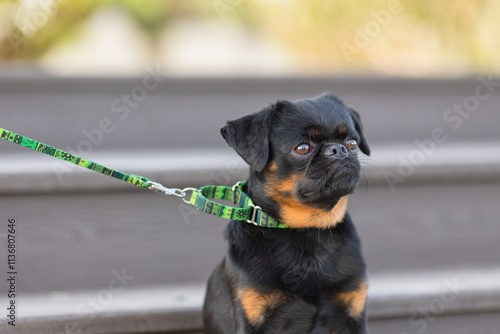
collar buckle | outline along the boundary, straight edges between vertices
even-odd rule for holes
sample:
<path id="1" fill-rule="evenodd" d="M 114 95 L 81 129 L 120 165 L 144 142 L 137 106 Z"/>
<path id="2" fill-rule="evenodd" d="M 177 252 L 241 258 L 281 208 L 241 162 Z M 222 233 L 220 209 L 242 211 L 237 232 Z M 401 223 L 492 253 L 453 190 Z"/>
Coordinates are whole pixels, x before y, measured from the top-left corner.
<path id="1" fill-rule="evenodd" d="M 249 206 L 253 208 L 252 213 L 252 217 L 251 219 L 246 221 L 246 222 L 259 226 L 255 219 L 257 218 L 257 211 L 260 210 L 261 210 L 262 213 L 262 208 L 253 204 L 249 204 Z"/>

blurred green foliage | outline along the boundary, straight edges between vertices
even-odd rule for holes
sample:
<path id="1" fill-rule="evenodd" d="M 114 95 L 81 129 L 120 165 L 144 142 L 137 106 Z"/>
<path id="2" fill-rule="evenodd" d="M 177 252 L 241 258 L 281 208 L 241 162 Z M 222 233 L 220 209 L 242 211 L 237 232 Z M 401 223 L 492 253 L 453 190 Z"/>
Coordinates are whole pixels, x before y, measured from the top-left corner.
<path id="1" fill-rule="evenodd" d="M 141 29 L 155 41 L 163 30 L 168 28 L 172 21 L 180 18 L 194 20 L 215 20 L 225 25 L 237 24 L 258 35 L 278 42 L 298 57 L 306 70 L 319 71 L 326 69 L 333 71 L 364 71 L 391 72 L 391 67 L 408 67 L 409 73 L 423 71 L 439 74 L 452 73 L 457 69 L 467 72 L 500 72 L 500 0 L 354 0 L 346 1 L 312 0 L 154 0 L 21 0 L 17 1 L 0 1 L 0 59 L 37 59 L 54 45 L 68 39 L 77 38 L 90 15 L 104 6 L 120 6 L 127 11 Z"/>

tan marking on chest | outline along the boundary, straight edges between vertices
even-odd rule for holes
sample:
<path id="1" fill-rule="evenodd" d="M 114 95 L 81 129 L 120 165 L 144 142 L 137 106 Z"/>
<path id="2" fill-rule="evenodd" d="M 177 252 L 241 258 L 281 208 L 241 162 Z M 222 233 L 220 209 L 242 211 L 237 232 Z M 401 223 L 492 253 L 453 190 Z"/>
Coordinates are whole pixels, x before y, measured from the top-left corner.
<path id="1" fill-rule="evenodd" d="M 245 312 L 245 314 L 249 322 L 252 326 L 261 323 L 265 322 L 265 313 L 269 310 L 275 308 L 285 299 L 285 295 L 278 293 L 269 293 L 263 294 L 258 292 L 252 288 L 243 288 L 237 290 L 237 297 L 240 301 Z"/>
<path id="2" fill-rule="evenodd" d="M 343 292 L 335 296 L 334 300 L 344 305 L 348 308 L 349 316 L 353 318 L 360 318 L 365 306 L 367 294 L 368 284 L 365 280 L 360 284 L 358 289 L 353 291 Z"/>

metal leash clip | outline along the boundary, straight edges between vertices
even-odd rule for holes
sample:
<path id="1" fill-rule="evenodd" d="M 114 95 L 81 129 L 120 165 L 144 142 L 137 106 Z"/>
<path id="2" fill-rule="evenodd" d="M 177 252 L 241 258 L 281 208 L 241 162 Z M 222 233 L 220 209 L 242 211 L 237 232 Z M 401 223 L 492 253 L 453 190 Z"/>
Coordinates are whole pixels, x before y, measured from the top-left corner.
<path id="1" fill-rule="evenodd" d="M 186 188 L 182 189 L 176 188 L 168 188 L 157 182 L 149 181 L 149 187 L 147 188 L 155 192 L 160 192 L 165 194 L 166 195 L 171 196 L 175 196 L 181 198 L 185 203 L 190 204 L 190 202 L 185 198 L 188 191 L 198 192 L 199 190 L 195 188 Z"/>
<path id="2" fill-rule="evenodd" d="M 165 194 L 166 195 L 172 196 L 176 196 L 182 198 L 183 198 L 183 194 L 181 189 L 175 188 L 168 188 L 159 183 L 151 181 L 149 181 L 149 187 L 147 188 L 155 192 L 161 192 Z"/>

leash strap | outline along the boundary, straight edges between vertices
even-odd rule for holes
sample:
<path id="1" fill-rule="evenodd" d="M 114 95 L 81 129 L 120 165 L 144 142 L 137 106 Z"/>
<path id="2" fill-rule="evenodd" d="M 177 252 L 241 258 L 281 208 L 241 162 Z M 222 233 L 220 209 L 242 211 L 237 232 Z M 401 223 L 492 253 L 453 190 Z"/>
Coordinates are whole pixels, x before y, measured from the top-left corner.
<path id="1" fill-rule="evenodd" d="M 128 174 L 112 169 L 61 150 L 2 128 L 0 128 L 0 138 L 33 150 L 74 164 L 115 178 L 129 183 L 141 188 L 165 193 L 167 195 L 180 197 L 186 203 L 194 205 L 199 210 L 223 218 L 235 220 L 244 221 L 258 226 L 272 228 L 289 228 L 274 218 L 267 215 L 260 207 L 256 206 L 248 195 L 244 191 L 247 181 L 239 182 L 232 187 L 222 186 L 204 186 L 199 189 L 193 188 L 178 189 L 174 188 L 167 188 L 159 183 L 152 181 L 145 177 L 133 174 Z M 229 200 L 242 207 L 235 207 L 224 205 L 208 199 L 212 199 Z M 188 191 L 193 191 L 189 200 L 185 199 Z"/>
<path id="2" fill-rule="evenodd" d="M 0 138 L 33 150 L 74 164 L 127 182 L 141 188 L 148 189 L 150 186 L 149 179 L 144 177 L 132 174 L 126 174 L 79 157 L 53 147 L 2 128 L 0 128 Z"/>

